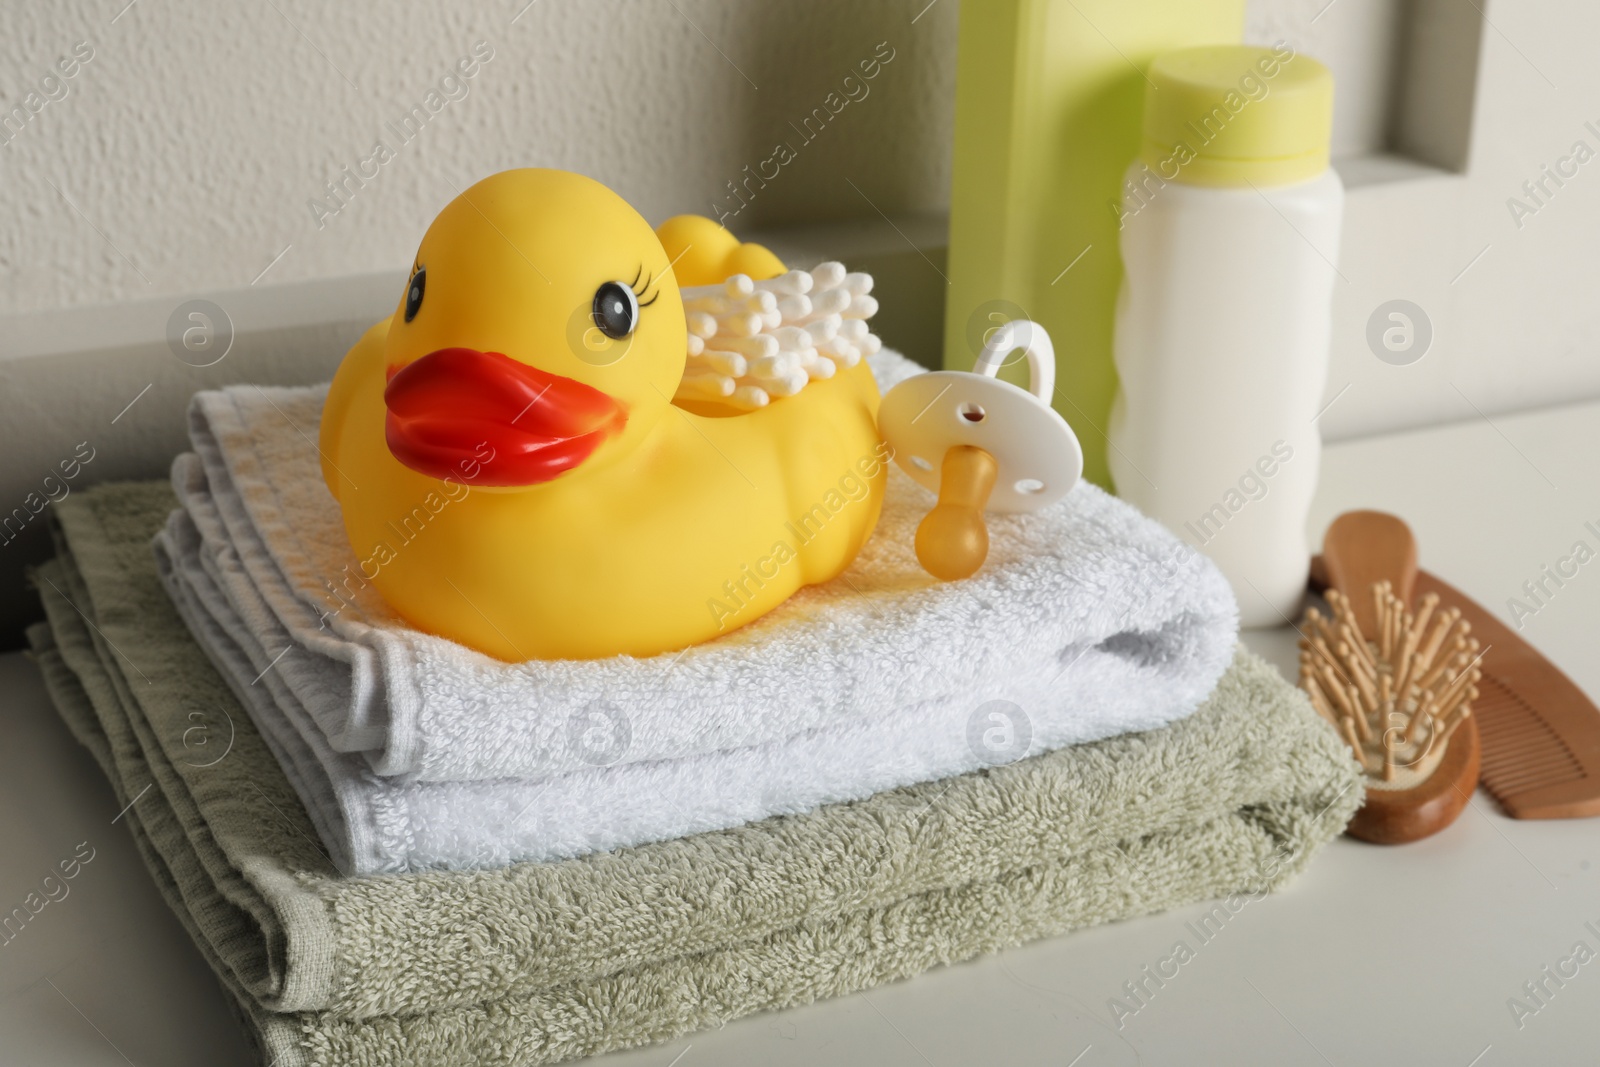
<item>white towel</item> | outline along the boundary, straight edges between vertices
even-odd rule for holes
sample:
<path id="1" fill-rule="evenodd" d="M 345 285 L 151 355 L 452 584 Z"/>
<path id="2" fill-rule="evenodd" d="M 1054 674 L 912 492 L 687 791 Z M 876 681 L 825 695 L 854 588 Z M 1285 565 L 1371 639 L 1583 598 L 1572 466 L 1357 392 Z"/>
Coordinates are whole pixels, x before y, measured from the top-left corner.
<path id="1" fill-rule="evenodd" d="M 912 553 L 912 532 L 931 501 L 928 493 L 893 471 L 879 529 L 845 577 L 801 593 L 765 619 L 712 643 L 654 659 L 505 664 L 405 627 L 370 589 L 320 627 L 331 602 L 319 583 L 353 561 L 335 505 L 322 484 L 314 444 L 323 391 L 239 388 L 198 395 L 190 415 L 196 454 L 179 458 L 173 475 L 183 503 L 156 544 L 175 602 L 277 747 L 341 868 L 359 873 L 564 857 L 721 827 L 975 769 L 989 760 L 990 700 L 1011 701 L 1020 738 L 1009 757 L 1165 724 L 1195 709 L 1230 661 L 1237 613 L 1225 580 L 1166 531 L 1090 485 L 1038 516 L 992 517 L 990 561 L 975 579 L 944 585 L 923 574 Z M 887 352 L 873 361 L 885 388 L 916 368 Z"/>

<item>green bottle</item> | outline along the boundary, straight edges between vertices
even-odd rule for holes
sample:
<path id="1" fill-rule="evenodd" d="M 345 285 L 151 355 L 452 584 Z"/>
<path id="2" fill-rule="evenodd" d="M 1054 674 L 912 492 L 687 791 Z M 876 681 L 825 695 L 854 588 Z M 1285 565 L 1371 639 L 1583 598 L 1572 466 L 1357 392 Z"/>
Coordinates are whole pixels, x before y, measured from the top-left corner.
<path id="1" fill-rule="evenodd" d="M 1076 431 L 1085 454 L 1084 477 L 1109 488 L 1106 428 L 1116 380 L 1112 359 L 1114 308 L 1122 270 L 1118 247 L 1118 215 L 1126 166 L 1139 152 L 1148 63 L 1159 53 L 1200 45 L 1238 43 L 1242 36 L 1245 0 L 968 0 L 960 14 L 952 200 L 943 358 L 946 368 L 970 369 L 989 332 L 1013 318 L 1033 319 L 1049 331 L 1058 359 L 1055 405 Z"/>

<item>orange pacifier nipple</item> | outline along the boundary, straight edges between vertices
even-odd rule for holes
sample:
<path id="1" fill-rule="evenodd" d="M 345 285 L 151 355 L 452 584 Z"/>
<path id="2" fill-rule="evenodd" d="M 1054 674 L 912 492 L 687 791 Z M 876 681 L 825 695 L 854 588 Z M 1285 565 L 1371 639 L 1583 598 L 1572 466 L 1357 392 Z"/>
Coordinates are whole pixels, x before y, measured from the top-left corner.
<path id="1" fill-rule="evenodd" d="M 969 577 L 979 569 L 987 556 L 990 541 L 983 513 L 998 476 L 999 466 L 990 453 L 972 445 L 957 445 L 946 451 L 942 462 L 938 503 L 917 527 L 915 548 L 918 560 L 930 574 L 947 581 Z"/>

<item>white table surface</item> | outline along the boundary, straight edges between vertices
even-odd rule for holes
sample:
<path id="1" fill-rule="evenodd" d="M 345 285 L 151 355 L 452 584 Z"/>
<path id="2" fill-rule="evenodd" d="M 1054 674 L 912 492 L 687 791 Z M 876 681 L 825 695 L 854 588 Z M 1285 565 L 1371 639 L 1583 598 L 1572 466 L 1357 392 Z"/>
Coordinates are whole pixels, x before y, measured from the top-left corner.
<path id="1" fill-rule="evenodd" d="M 1600 1064 L 1600 957 L 1587 964 L 1519 1028 L 1506 1002 L 1581 941 L 1600 954 L 1600 821 L 1522 822 L 1506 819 L 1482 791 L 1455 825 L 1432 840 L 1392 849 L 1338 839 L 1285 892 L 1249 905 L 1203 946 L 1185 926 L 1206 909 L 1194 907 L 1056 938 L 854 996 L 732 1022 L 721 1030 L 604 1058 L 613 1067 L 858 1064 L 880 1067 L 990 1063 L 1091 1067 L 1118 1064 L 1437 1064 L 1451 1066 Z M 14 653 L 0 658 L 0 910 L 9 911 L 82 841 L 96 849 L 66 898 L 50 905 L 0 952 L 0 1065 L 247 1064 L 249 1052 L 218 986 L 157 894 L 120 825 L 111 791 L 50 709 L 34 665 Z M 1600 549 L 1584 522 L 1600 520 L 1600 403 L 1340 444 L 1328 450 L 1310 528 L 1318 534 L 1337 512 L 1362 505 L 1397 512 L 1416 530 L 1424 566 L 1494 610 L 1580 539 Z M 1600 694 L 1600 564 L 1590 562 L 1527 623 L 1523 633 L 1591 695 Z M 1106 1003 L 1181 938 L 1196 955 L 1119 1030 Z M 1251 645 L 1292 672 L 1293 633 L 1285 629 L 1247 634 Z"/>

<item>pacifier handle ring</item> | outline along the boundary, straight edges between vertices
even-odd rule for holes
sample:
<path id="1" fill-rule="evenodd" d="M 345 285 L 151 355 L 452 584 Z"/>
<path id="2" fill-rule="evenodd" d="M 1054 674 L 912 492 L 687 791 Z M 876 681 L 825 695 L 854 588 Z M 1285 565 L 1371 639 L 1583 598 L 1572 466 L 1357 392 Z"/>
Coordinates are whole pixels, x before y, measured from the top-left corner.
<path id="1" fill-rule="evenodd" d="M 1029 392 L 1049 405 L 1053 397 L 1056 365 L 1053 344 L 1046 330 L 1030 320 L 1012 320 L 995 330 L 977 358 L 973 372 L 995 378 L 1006 357 L 1018 348 L 1022 348 L 1029 364 L 1030 378 Z"/>

